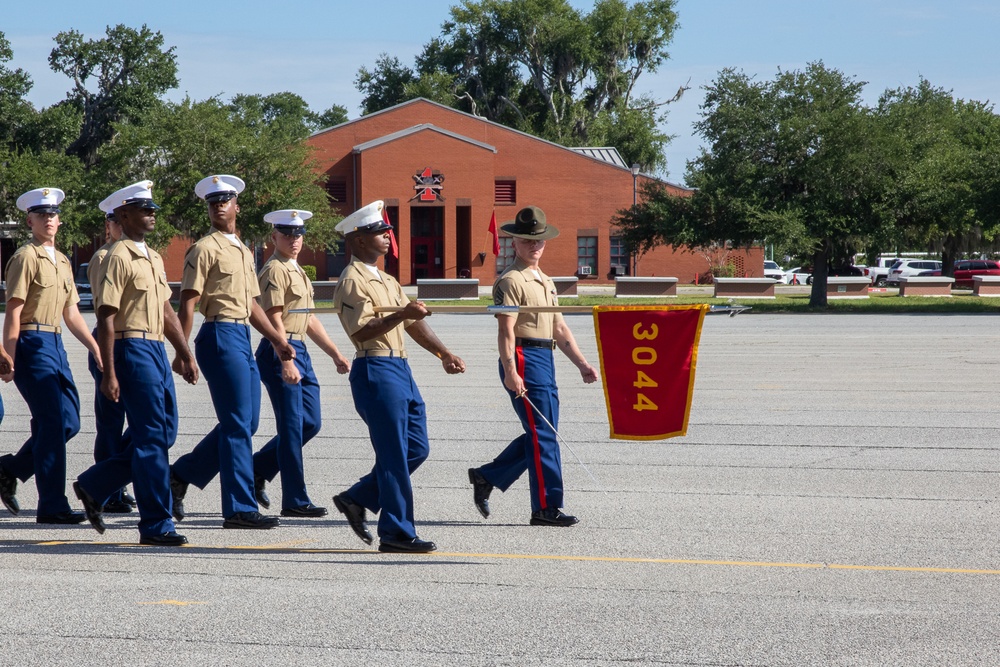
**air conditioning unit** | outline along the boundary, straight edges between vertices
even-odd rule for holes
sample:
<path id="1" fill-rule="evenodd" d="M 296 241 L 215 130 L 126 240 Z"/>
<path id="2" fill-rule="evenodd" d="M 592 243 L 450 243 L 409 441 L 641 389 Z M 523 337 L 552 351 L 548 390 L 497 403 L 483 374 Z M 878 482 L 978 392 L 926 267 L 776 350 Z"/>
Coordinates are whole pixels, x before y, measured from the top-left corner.
<path id="1" fill-rule="evenodd" d="M 578 267 L 578 275 L 584 276 L 592 274 L 592 268 L 588 265 L 583 265 Z"/>
<path id="2" fill-rule="evenodd" d="M 623 265 L 613 265 L 612 268 L 614 275 L 618 276 L 622 276 L 626 275 L 627 271 L 627 267 Z"/>

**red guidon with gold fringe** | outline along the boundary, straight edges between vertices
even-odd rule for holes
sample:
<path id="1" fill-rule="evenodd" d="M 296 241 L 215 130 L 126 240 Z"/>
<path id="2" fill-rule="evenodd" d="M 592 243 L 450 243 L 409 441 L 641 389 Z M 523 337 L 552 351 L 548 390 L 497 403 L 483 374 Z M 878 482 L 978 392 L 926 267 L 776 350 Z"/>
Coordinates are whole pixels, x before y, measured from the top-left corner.
<path id="1" fill-rule="evenodd" d="M 703 320 L 710 306 L 698 304 L 671 306 L 598 306 L 594 308 L 594 319 L 611 434 L 612 439 L 643 440 L 665 439 L 686 434 L 694 384 L 698 345 Z"/>

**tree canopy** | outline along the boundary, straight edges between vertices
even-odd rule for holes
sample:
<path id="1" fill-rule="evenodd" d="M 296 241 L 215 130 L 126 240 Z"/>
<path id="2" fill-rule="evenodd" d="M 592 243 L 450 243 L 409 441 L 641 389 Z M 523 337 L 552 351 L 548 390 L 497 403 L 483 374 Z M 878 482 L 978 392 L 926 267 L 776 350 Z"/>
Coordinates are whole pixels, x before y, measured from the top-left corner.
<path id="1" fill-rule="evenodd" d="M 673 0 L 646 0 L 630 3 L 620 0 L 598 0 L 589 14 L 582 13 L 564 0 L 465 0 L 450 9 L 450 18 L 417 58 L 414 68 L 406 67 L 397 57 L 382 53 L 372 70 L 361 68 L 355 83 L 365 96 L 361 107 L 366 114 L 418 97 L 425 97 L 564 145 L 577 146 L 616 146 L 628 163 L 639 163 L 647 172 L 666 169 L 663 151 L 670 138 L 657 128 L 664 115 L 663 106 L 678 97 L 657 100 L 648 94 L 637 94 L 637 82 L 643 73 L 656 71 L 669 55 L 667 50 L 678 24 Z"/>
<path id="2" fill-rule="evenodd" d="M 923 80 L 915 87 L 886 91 L 874 109 L 861 103 L 862 83 L 816 61 L 801 71 L 779 72 L 771 81 L 759 81 L 743 72 L 726 68 L 708 88 L 696 129 L 709 146 L 688 165 L 687 180 L 696 190 L 690 198 L 673 197 L 657 183 L 647 187 L 643 204 L 619 213 L 616 222 L 630 250 L 641 253 L 663 244 L 697 247 L 774 243 L 807 260 L 813 266 L 812 306 L 825 306 L 827 273 L 851 263 L 856 252 L 867 251 L 872 254 L 915 247 L 941 251 L 947 273 L 958 252 L 969 252 L 995 243 L 1000 231 L 996 169 L 1000 162 L 1000 120 L 988 104 L 962 101 Z"/>
<path id="3" fill-rule="evenodd" d="M 24 217 L 13 204 L 20 193 L 43 184 L 59 187 L 67 193 L 58 240 L 61 247 L 84 243 L 103 232 L 103 216 L 96 205 L 116 188 L 144 178 L 154 180 L 154 194 L 163 207 L 151 242 L 163 246 L 176 234 L 198 236 L 208 229 L 208 217 L 192 190 L 198 180 L 213 173 L 234 173 L 249 184 L 241 199 L 240 232 L 249 240 L 265 238 L 271 227 L 262 222 L 263 213 L 280 208 L 307 208 L 315 213 L 310 225 L 310 245 L 318 249 L 335 242 L 335 217 L 304 140 L 312 131 L 346 121 L 346 108 L 336 105 L 319 114 L 312 111 L 301 97 L 288 91 L 269 95 L 235 95 L 228 103 L 217 98 L 168 102 L 162 95 L 178 85 L 175 48 L 165 46 L 164 36 L 144 26 L 138 30 L 122 25 L 108 28 L 104 37 L 90 40 L 74 29 L 57 35 L 49 60 L 52 69 L 68 76 L 73 82 L 65 100 L 39 111 L 25 99 L 32 86 L 29 74 L 7 66 L 13 55 L 9 42 L 0 32 L 0 215 L 11 221 Z"/>
<path id="4" fill-rule="evenodd" d="M 700 246 L 730 242 L 745 246 L 765 240 L 778 241 L 807 257 L 812 262 L 814 279 L 811 305 L 825 306 L 828 269 L 851 263 L 855 251 L 891 218 L 891 177 L 895 171 L 885 133 L 877 131 L 871 112 L 860 102 L 863 84 L 817 61 L 800 71 L 779 72 L 772 81 L 759 81 L 743 72 L 726 68 L 708 88 L 697 130 L 710 146 L 688 165 L 688 183 L 697 189 L 690 199 L 672 198 L 663 188 L 651 188 L 645 204 L 620 214 L 618 220 L 627 244 L 640 252 L 660 243 Z"/>

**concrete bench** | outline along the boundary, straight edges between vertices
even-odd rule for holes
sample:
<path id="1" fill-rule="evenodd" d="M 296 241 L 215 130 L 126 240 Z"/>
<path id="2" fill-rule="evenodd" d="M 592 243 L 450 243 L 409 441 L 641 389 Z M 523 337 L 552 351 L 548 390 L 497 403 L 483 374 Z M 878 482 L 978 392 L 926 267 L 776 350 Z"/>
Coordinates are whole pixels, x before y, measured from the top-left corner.
<path id="1" fill-rule="evenodd" d="M 652 277 L 630 276 L 617 276 L 615 280 L 615 297 L 676 297 L 678 279 L 674 277 Z"/>
<path id="2" fill-rule="evenodd" d="M 871 280 L 867 277 L 848 276 L 842 277 L 832 276 L 827 279 L 827 299 L 865 299 L 869 298 L 868 288 L 871 286 Z"/>
<path id="3" fill-rule="evenodd" d="M 943 276 L 913 276 L 901 278 L 899 289 L 899 296 L 917 296 L 952 297 L 951 290 L 955 278 Z"/>
<path id="4" fill-rule="evenodd" d="M 554 284 L 556 289 L 556 296 L 561 297 L 570 298 L 577 297 L 578 278 L 575 276 L 565 276 L 561 277 L 550 277 Z"/>
<path id="5" fill-rule="evenodd" d="M 315 301 L 333 301 L 338 281 L 339 280 L 329 280 L 327 281 L 313 281 L 312 283 Z"/>
<path id="6" fill-rule="evenodd" d="M 479 300 L 479 279 L 417 279 L 417 300 Z"/>
<path id="7" fill-rule="evenodd" d="M 992 297 L 1000 297 L 1000 276 L 984 275 L 972 276 L 973 284 L 973 296 Z"/>
<path id="8" fill-rule="evenodd" d="M 776 280 L 769 278 L 733 278 L 715 277 L 713 281 L 714 289 L 714 297 L 719 298 L 738 297 L 743 298 L 774 299 Z"/>

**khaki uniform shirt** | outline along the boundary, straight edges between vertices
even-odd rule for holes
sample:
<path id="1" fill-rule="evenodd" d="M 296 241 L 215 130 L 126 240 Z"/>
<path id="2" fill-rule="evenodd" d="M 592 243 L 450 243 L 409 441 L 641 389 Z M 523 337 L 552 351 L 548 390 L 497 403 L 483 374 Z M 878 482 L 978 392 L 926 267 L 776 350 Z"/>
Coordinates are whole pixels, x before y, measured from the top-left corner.
<path id="1" fill-rule="evenodd" d="M 114 244 L 104 260 L 99 285 L 94 287 L 95 303 L 118 309 L 114 319 L 114 332 L 144 331 L 156 336 L 162 336 L 164 332 L 164 303 L 169 300 L 171 292 L 167 282 L 162 257 L 147 245 L 148 259 L 130 239 L 124 239 Z"/>
<path id="2" fill-rule="evenodd" d="M 260 292 L 260 303 L 265 312 L 276 307 L 282 307 L 282 321 L 286 334 L 306 334 L 310 313 L 288 313 L 291 309 L 314 308 L 313 290 L 310 280 L 296 263 L 275 253 L 270 260 L 266 262 L 258 276 Z"/>
<path id="3" fill-rule="evenodd" d="M 55 264 L 50 258 L 42 243 L 33 240 L 18 249 L 8 263 L 6 297 L 7 301 L 16 298 L 24 302 L 20 317 L 21 324 L 34 323 L 59 327 L 64 309 L 79 302 L 70 263 L 66 256 L 59 251 L 55 252 Z"/>
<path id="4" fill-rule="evenodd" d="M 358 350 L 388 349 L 400 351 L 404 350 L 404 329 L 412 324 L 414 320 L 406 320 L 385 334 L 363 342 L 357 342 L 352 336 L 373 318 L 384 316 L 374 312 L 374 308 L 380 306 L 394 306 L 403 307 L 409 302 L 400 285 L 393 277 L 380 270 L 381 281 L 360 261 L 355 260 L 345 268 L 340 277 L 335 295 L 334 306 L 340 310 L 340 320 L 345 330 Z"/>
<path id="5" fill-rule="evenodd" d="M 515 259 L 514 263 L 504 271 L 494 284 L 493 295 L 495 305 L 540 306 L 558 306 L 555 286 L 551 279 L 539 270 L 539 278 L 521 259 Z M 514 331 L 515 337 L 552 339 L 555 324 L 562 321 L 562 313 L 518 313 Z M 515 316 L 500 314 L 508 317 Z"/>
<path id="6" fill-rule="evenodd" d="M 206 318 L 220 318 L 241 320 L 249 318 L 254 298 L 260 294 L 252 253 L 242 242 L 235 246 L 222 232 L 216 230 L 198 241 L 189 249 L 185 258 L 181 290 L 192 290 L 200 293 L 199 310 Z"/>
<path id="7" fill-rule="evenodd" d="M 100 303 L 98 299 L 98 287 L 101 277 L 101 271 L 103 262 L 114 242 L 113 240 L 104 245 L 95 252 L 89 261 L 87 271 L 88 281 L 91 286 L 92 295 L 94 302 L 94 309 L 95 313 L 99 309 Z"/>

